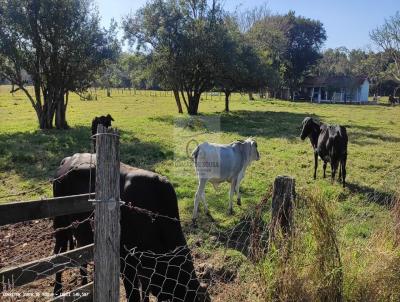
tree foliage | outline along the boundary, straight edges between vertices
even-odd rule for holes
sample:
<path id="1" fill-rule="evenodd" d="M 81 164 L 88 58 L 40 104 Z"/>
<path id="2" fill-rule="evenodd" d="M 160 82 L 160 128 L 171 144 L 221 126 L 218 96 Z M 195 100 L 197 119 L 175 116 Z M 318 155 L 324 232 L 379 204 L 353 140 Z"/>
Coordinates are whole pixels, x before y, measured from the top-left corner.
<path id="1" fill-rule="evenodd" d="M 325 30 L 321 22 L 300 16 L 296 16 L 294 12 L 290 12 L 285 15 L 265 15 L 262 19 L 256 20 L 248 31 L 248 35 L 255 46 L 271 64 L 278 73 L 277 81 L 273 82 L 280 88 L 285 86 L 293 91 L 302 80 L 304 76 L 317 61 L 320 57 L 320 49 L 326 38 Z"/>
<path id="2" fill-rule="evenodd" d="M 154 0 L 149 2 L 134 15 L 128 16 L 123 23 L 126 38 L 140 49 L 150 51 L 153 59 L 153 70 L 165 87 L 169 87 L 174 90 L 178 104 L 180 101 L 177 92 L 179 91 L 185 106 L 189 114 L 197 114 L 201 93 L 213 87 L 213 80 L 220 57 L 225 55 L 222 45 L 226 31 L 223 25 L 223 12 L 216 0 L 209 5 L 206 0 L 194 1 L 184 0 L 180 1 L 174 0 Z"/>
<path id="3" fill-rule="evenodd" d="M 368 78 L 371 85 L 370 90 L 377 94 L 388 93 L 386 87 L 390 88 L 393 86 L 390 82 L 392 78 L 389 69 L 393 61 L 390 57 L 390 54 L 385 52 L 380 52 L 366 51 L 359 49 L 348 50 L 346 47 L 340 47 L 335 49 L 327 49 L 322 55 L 322 57 L 312 69 L 311 74 L 318 76 L 326 76 L 335 77 L 339 76 L 352 77 L 359 77 Z"/>
<path id="4" fill-rule="evenodd" d="M 86 90 L 94 80 L 95 71 L 108 59 L 112 59 L 118 51 L 119 47 L 115 39 L 115 23 L 109 31 L 100 29 L 99 18 L 90 1 L 70 0 L 11 0 L 0 2 L 0 76 L 10 81 L 16 88 L 24 91 L 36 112 L 39 123 L 40 129 L 48 129 L 53 127 L 53 120 L 58 129 L 68 128 L 66 113 L 69 92 L 78 92 Z M 34 92 L 29 91 L 26 86 L 28 79 L 23 76 L 25 71 L 34 87 Z"/>
<path id="5" fill-rule="evenodd" d="M 214 83 L 215 87 L 221 89 L 225 94 L 225 111 L 229 111 L 229 97 L 233 91 L 253 91 L 265 87 L 270 73 L 269 66 L 264 63 L 254 47 L 248 42 L 245 36 L 239 29 L 239 24 L 234 16 L 226 15 L 224 19 L 224 25 L 226 29 L 226 33 L 220 42 L 224 51 L 219 60 L 214 78 Z"/>
<path id="6" fill-rule="evenodd" d="M 393 61 L 388 68 L 388 72 L 390 73 L 394 80 L 400 83 L 400 13 L 398 10 L 395 15 L 386 20 L 384 24 L 374 30 L 370 34 L 371 38 L 385 53 L 389 54 L 392 61 Z"/>

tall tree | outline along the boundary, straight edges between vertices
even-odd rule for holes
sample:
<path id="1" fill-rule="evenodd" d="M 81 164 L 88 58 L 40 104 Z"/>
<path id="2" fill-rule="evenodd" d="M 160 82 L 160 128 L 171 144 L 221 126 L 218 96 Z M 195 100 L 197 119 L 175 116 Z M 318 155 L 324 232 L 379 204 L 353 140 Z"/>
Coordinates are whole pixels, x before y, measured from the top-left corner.
<path id="1" fill-rule="evenodd" d="M 386 20 L 384 24 L 374 30 L 370 33 L 371 39 L 390 56 L 393 62 L 389 67 L 389 71 L 393 78 L 395 80 L 400 83 L 400 13 L 398 10 L 395 15 Z"/>
<path id="2" fill-rule="evenodd" d="M 229 97 L 233 91 L 250 91 L 259 90 L 265 87 L 269 78 L 271 73 L 269 67 L 262 59 L 253 46 L 248 42 L 246 36 L 239 30 L 239 24 L 235 16 L 226 15 L 224 21 L 227 33 L 220 42 L 224 50 L 224 54 L 220 56 L 214 81 L 216 87 L 221 88 L 225 95 L 225 111 L 229 112 Z"/>
<path id="3" fill-rule="evenodd" d="M 292 93 L 304 76 L 320 57 L 320 49 L 326 38 L 326 32 L 321 22 L 296 15 L 293 11 L 285 15 L 267 15 L 262 19 L 255 22 L 249 30 L 249 35 L 253 42 L 264 55 L 271 60 L 272 64 L 279 72 L 281 80 L 281 87 L 285 86 L 290 89 Z"/>
<path id="4" fill-rule="evenodd" d="M 0 76 L 8 80 L 14 85 L 15 90 L 23 90 L 36 112 L 40 129 L 52 129 L 54 120 L 57 129 L 68 129 L 66 114 L 69 92 L 78 92 L 86 90 L 94 78 L 95 71 L 101 66 L 105 59 L 111 59 L 118 50 L 119 46 L 114 37 L 115 23 L 109 31 L 100 29 L 98 14 L 94 12 L 92 2 L 88 0 L 11 0 L 0 2 Z M 34 88 L 34 93 L 30 92 L 26 86 L 28 82 L 23 77 L 24 71 L 28 74 Z"/>
<path id="5" fill-rule="evenodd" d="M 323 53 L 321 58 L 319 59 L 317 63 L 313 68 L 313 74 L 320 76 L 345 76 L 350 75 L 351 71 L 349 59 L 348 57 L 349 51 L 346 47 L 340 47 L 335 49 L 328 49 Z"/>
<path id="6" fill-rule="evenodd" d="M 400 83 L 400 13 L 398 10 L 395 15 L 386 20 L 384 24 L 371 32 L 370 35 L 371 39 L 382 49 L 387 53 L 388 53 L 393 61 L 388 70 L 392 76 L 394 80 Z"/>
<path id="7" fill-rule="evenodd" d="M 146 48 L 151 51 L 157 68 L 163 76 L 163 82 L 173 89 L 175 93 L 179 91 L 188 113 L 192 115 L 197 114 L 200 100 L 201 93 L 212 87 L 213 83 L 213 76 L 216 71 L 216 67 L 220 57 L 224 53 L 220 42 L 224 33 L 222 10 L 216 0 L 210 6 L 206 0 L 193 1 L 189 0 L 153 0 L 148 3 L 133 16 L 128 16 L 123 22 L 126 38 L 141 48 Z M 178 104 L 179 98 L 176 98 Z"/>
<path id="8" fill-rule="evenodd" d="M 310 19 L 299 16 L 295 16 L 294 12 L 290 12 L 284 17 L 289 26 L 289 30 L 287 36 L 288 43 L 287 46 L 287 52 L 285 55 L 285 66 L 284 77 L 286 84 L 290 89 L 292 94 L 302 80 L 304 76 L 320 57 L 320 49 L 326 38 L 326 33 L 324 27 L 320 21 Z"/>

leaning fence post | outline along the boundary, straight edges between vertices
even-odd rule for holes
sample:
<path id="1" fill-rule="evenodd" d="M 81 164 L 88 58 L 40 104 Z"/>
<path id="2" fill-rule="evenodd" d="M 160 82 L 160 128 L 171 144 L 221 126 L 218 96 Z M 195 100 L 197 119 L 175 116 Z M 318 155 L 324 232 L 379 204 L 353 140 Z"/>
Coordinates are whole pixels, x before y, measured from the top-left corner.
<path id="1" fill-rule="evenodd" d="M 119 156 L 119 139 L 118 132 L 113 129 L 106 129 L 103 125 L 98 125 L 97 131 L 96 156 L 96 203 L 95 212 L 94 261 L 95 265 L 94 282 L 94 301 L 99 302 L 110 302 L 119 301 L 119 289 L 120 285 L 119 281 L 120 269 L 120 214 L 119 201 L 120 197 L 119 193 L 120 189 Z"/>
<path id="2" fill-rule="evenodd" d="M 293 205 L 295 197 L 295 179 L 288 176 L 277 176 L 274 182 L 273 188 L 272 203 L 272 215 L 270 229 L 270 241 L 275 237 L 276 233 L 278 227 L 280 227 L 284 235 L 288 234 L 292 231 L 293 223 Z"/>

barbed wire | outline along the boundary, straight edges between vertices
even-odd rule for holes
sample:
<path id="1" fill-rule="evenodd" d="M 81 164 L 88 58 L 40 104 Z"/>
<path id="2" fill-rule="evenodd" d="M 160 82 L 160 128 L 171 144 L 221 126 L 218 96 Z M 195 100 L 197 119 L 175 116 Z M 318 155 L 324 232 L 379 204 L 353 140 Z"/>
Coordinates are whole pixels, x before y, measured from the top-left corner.
<path id="1" fill-rule="evenodd" d="M 134 257 L 138 263 L 135 267 L 140 270 L 150 269 L 152 266 L 146 266 L 150 258 L 154 260 L 158 268 L 161 265 L 167 266 L 167 270 L 178 269 L 180 274 L 194 274 L 195 271 L 187 271 L 181 270 L 181 265 L 174 263 L 180 259 L 181 263 L 193 262 L 190 249 L 186 246 L 179 246 L 174 250 L 167 253 L 156 253 L 152 251 L 140 251 L 136 248 L 133 248 L 128 251 L 125 257 Z M 134 206 L 134 202 L 124 202 L 120 205 L 143 215 L 148 216 L 153 222 L 158 219 L 168 219 L 179 224 L 180 220 L 175 217 L 171 217 Z M 93 211 L 85 220 L 72 222 L 69 226 L 57 229 L 43 233 L 36 237 L 39 241 L 45 238 L 49 239 L 50 236 L 55 234 L 59 231 L 71 228 L 75 228 L 80 224 L 93 220 Z M 220 231 L 218 236 L 222 243 L 216 243 L 216 247 L 218 246 L 228 248 L 229 242 L 234 240 L 235 233 L 239 231 L 240 227 L 236 227 L 236 231 Z M 206 297 L 206 290 L 199 288 L 195 289 L 188 289 L 185 295 L 192 296 Z M 143 277 L 149 280 L 154 280 L 163 276 L 155 271 L 149 275 L 145 273 L 139 276 L 144 283 Z M 29 272 L 34 274 L 34 264 L 24 269 L 20 276 L 15 276 L 14 282 L 17 282 L 22 275 Z M 37 275 L 38 280 L 55 267 L 50 266 L 49 269 Z M 9 291 L 14 288 L 9 284 L 3 284 L 3 290 Z M 200 268 L 201 274 L 209 274 L 210 267 L 205 268 Z M 16 258 L 12 258 L 11 261 L 1 261 L 3 265 L 7 263 L 15 263 L 19 262 Z M 166 277 L 163 282 L 174 282 L 174 277 Z M 158 292 L 159 298 L 170 293 L 168 291 L 164 292 Z M 30 259 L 29 255 L 34 255 L 34 252 L 28 252 L 23 256 Z M 231 278 L 226 278 L 219 273 L 215 273 L 220 278 L 225 280 Z M 73 266 L 79 266 L 78 263 L 70 262 L 67 259 L 65 260 Z M 185 296 L 181 299 L 175 299 L 178 301 L 188 301 Z M 176 286 L 187 286 L 176 281 Z M 40 233 L 47 228 L 43 227 L 37 230 Z M 154 287 L 158 286 L 149 284 L 153 292 L 155 291 Z M 192 277 L 190 282 L 196 282 L 197 278 Z M 243 228 L 243 232 L 248 236 L 249 232 Z M 215 234 L 215 232 L 211 226 L 210 233 Z M 143 288 L 137 288 L 144 294 Z M 209 275 L 207 278 L 218 278 Z M 237 225 L 244 225 L 245 223 L 241 222 Z M 122 278 L 126 271 L 122 271 Z M 216 224 L 212 225 L 216 228 Z M 24 260 L 22 256 L 20 260 Z M 161 289 L 164 287 L 161 284 Z"/>
<path id="2" fill-rule="evenodd" d="M 239 273 L 234 264 L 225 265 L 225 259 L 229 259 L 229 250 L 236 250 L 249 259 L 261 259 L 267 253 L 269 233 L 272 226 L 264 221 L 263 217 L 270 205 L 271 192 L 267 192 L 259 203 L 249 208 L 238 222 L 228 229 L 221 228 L 217 223 L 210 223 L 206 233 L 202 235 L 203 240 L 215 237 L 209 242 L 191 243 L 190 248 L 186 245 L 178 246 L 174 250 L 162 253 L 147 250 L 142 251 L 135 247 L 128 248 L 124 245 L 121 257 L 121 280 L 128 284 L 128 293 L 126 288 L 121 293 L 121 297 L 125 295 L 133 300 L 139 294 L 141 302 L 147 297 L 161 301 L 169 298 L 175 301 L 208 301 L 210 295 L 218 295 L 220 291 L 225 285 L 236 281 Z M 56 267 L 49 262 L 49 268 L 37 276 L 37 281 L 30 286 L 14 287 L 10 284 L 3 284 L 3 291 L 9 294 L 13 292 L 20 293 L 27 291 L 51 293 L 52 287 L 51 281 L 42 282 L 40 278 L 52 276 L 49 272 Z M 175 222 L 179 222 L 176 218 L 158 214 L 151 211 L 135 207 L 133 202 L 120 205 L 143 215 L 148 216 L 153 222 L 158 219 L 169 219 Z M 79 287 L 78 271 L 74 270 L 64 280 L 67 289 L 72 289 L 71 284 L 75 287 Z M 36 272 L 33 264 L 27 267 L 19 276 L 15 276 L 14 282 L 18 281 L 23 274 Z M 79 267 L 79 263 L 72 259 L 65 258 L 64 264 Z M 203 244 L 211 251 L 211 256 L 203 253 Z M 92 280 L 92 270 L 86 270 L 89 279 Z M 36 302 L 50 298 L 42 296 Z M 35 255 L 30 251 L 25 253 L 25 257 L 30 254 Z M 76 227 L 76 224 L 72 223 L 69 227 Z M 192 268 L 187 267 L 191 262 Z M 47 232 L 48 236 L 54 232 Z M 19 301 L 15 296 L 15 300 L 9 301 Z M 45 228 L 39 228 L 39 232 Z M 5 302 L 7 297 L 3 296 Z"/>
<path id="3" fill-rule="evenodd" d="M 124 282 L 127 299 L 139 297 L 140 302 L 152 296 L 161 300 L 186 301 L 208 301 L 210 294 L 222 283 L 233 282 L 238 274 L 235 267 L 224 268 L 224 260 L 229 257 L 227 251 L 235 250 L 254 262 L 259 261 L 266 254 L 270 238 L 269 233 L 277 226 L 266 222 L 263 216 L 271 198 L 272 191 L 268 191 L 258 204 L 249 207 L 239 221 L 229 228 L 222 228 L 215 222 L 210 223 L 205 233 L 201 235 L 201 240 L 210 239 L 205 245 L 216 254 L 206 256 L 202 248 L 202 243 L 177 246 L 173 251 L 159 252 L 148 250 L 142 251 L 135 247 L 128 248 L 124 245 L 121 257 L 121 277 Z M 54 236 L 63 231 L 77 229 L 80 225 L 89 223 L 93 232 L 93 223 L 94 211 L 90 211 L 85 219 L 71 221 L 69 225 L 54 229 L 52 225 L 43 226 L 39 223 L 32 240 L 39 245 L 43 244 L 44 250 L 28 250 L 24 245 L 29 242 L 22 240 L 11 245 L 4 244 L 4 237 L 1 233 L 5 230 L 18 233 L 18 227 L 26 223 L 20 223 L 12 226 L 0 227 L 0 272 L 3 267 L 20 265 L 38 258 L 38 253 L 43 252 L 52 253 L 53 249 L 49 247 L 54 245 Z M 3 293 L 12 293 L 33 288 L 36 292 L 40 291 L 51 294 L 53 282 L 48 280 L 54 270 L 58 264 L 48 263 L 48 269 L 37 274 L 34 282 L 17 288 L 12 285 L 17 282 L 26 274 L 36 274 L 35 264 L 29 265 L 10 281 L 1 280 L 0 294 L 3 299 L 8 298 Z M 1 196 L 0 199 L 27 194 L 35 191 L 43 186 L 60 180 L 83 165 L 90 165 L 90 175 L 88 192 L 91 193 L 92 169 L 96 165 L 92 161 L 94 154 L 93 149 L 90 155 L 90 161 L 81 163 L 57 177 L 41 183 L 35 188 L 22 192 Z M 121 201 L 120 206 L 141 215 L 147 215 L 153 224 L 159 219 L 168 220 L 178 224 L 183 222 L 176 217 L 171 217 L 136 206 L 134 201 Z M 375 202 L 383 200 L 389 204 L 394 200 L 395 193 L 380 192 L 376 187 L 365 192 L 366 200 Z M 92 278 L 91 271 L 84 268 L 75 260 L 67 257 L 61 265 L 78 267 Z M 66 281 L 66 289 L 72 289 L 71 282 L 77 287 L 78 278 L 76 272 L 67 276 Z M 397 177 L 396 171 L 399 167 L 386 171 L 380 179 L 370 184 L 369 188 L 378 184 L 382 184 L 382 180 L 392 173 Z M 11 296 L 9 301 L 23 301 L 28 297 L 20 296 Z M 47 295 L 36 298 L 46 300 L 51 296 Z M 217 264 L 212 262 L 214 257 L 220 257 Z M 96 202 L 99 200 L 87 198 L 89 202 Z M 5 255 L 12 255 L 8 259 Z M 51 221 L 47 219 L 39 221 Z"/>

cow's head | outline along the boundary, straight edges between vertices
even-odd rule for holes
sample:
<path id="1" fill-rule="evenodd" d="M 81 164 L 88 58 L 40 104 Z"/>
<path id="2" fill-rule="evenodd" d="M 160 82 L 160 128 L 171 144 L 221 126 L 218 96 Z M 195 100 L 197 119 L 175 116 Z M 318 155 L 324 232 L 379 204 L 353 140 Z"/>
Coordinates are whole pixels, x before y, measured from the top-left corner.
<path id="1" fill-rule="evenodd" d="M 313 129 L 313 125 L 315 124 L 314 120 L 311 117 L 307 117 L 303 120 L 302 125 L 302 130 L 300 136 L 301 140 L 303 140 L 310 135 Z"/>
<path id="2" fill-rule="evenodd" d="M 104 124 L 102 124 L 106 127 L 110 127 L 111 126 L 111 122 L 114 121 L 114 120 L 110 114 L 106 114 L 108 115 L 104 118 Z"/>
<path id="3" fill-rule="evenodd" d="M 248 150 L 249 158 L 251 161 L 256 160 L 258 161 L 260 159 L 260 155 L 259 154 L 256 140 L 252 138 L 249 138 L 245 140 L 245 144 L 247 145 Z"/>

